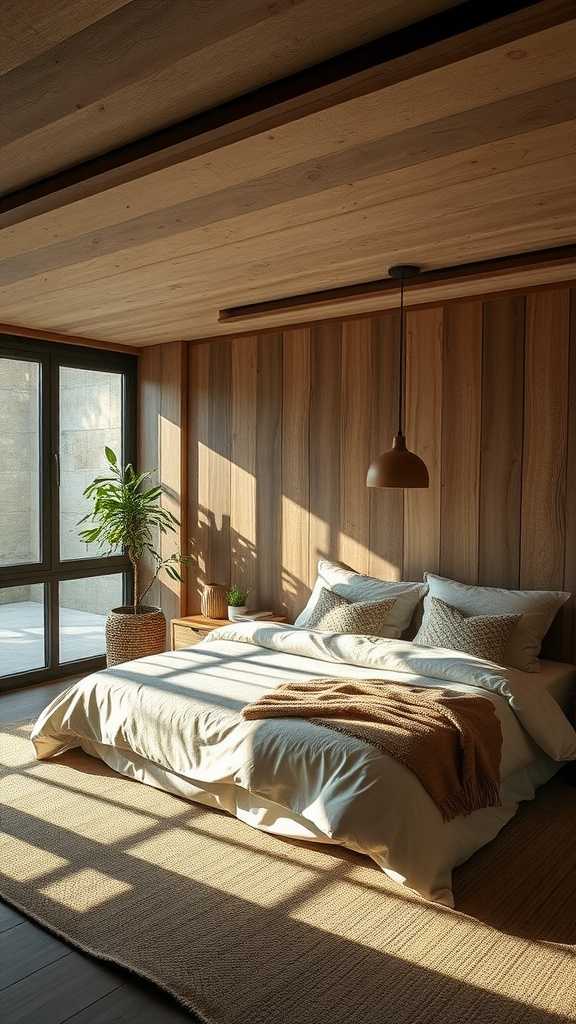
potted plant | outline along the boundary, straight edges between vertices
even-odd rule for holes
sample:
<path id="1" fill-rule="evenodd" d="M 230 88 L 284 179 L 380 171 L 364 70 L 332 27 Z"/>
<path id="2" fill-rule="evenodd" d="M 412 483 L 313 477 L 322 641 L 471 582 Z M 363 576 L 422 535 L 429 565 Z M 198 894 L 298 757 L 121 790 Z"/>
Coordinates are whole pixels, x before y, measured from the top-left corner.
<path id="1" fill-rule="evenodd" d="M 232 586 L 228 593 L 228 618 L 233 621 L 242 618 L 247 612 L 246 602 L 247 598 L 247 592 L 237 586 Z"/>
<path id="2" fill-rule="evenodd" d="M 160 608 L 143 604 L 144 598 L 163 569 L 172 580 L 182 581 L 178 566 L 187 559 L 177 552 L 164 559 L 154 546 L 154 531 L 162 535 L 174 531 L 179 524 L 174 515 L 160 506 L 161 486 L 145 487 L 153 472 L 136 473 L 131 464 L 121 469 L 115 452 L 106 446 L 105 453 L 110 475 L 96 478 L 84 491 L 84 495 L 93 505 L 78 525 L 90 520 L 90 525 L 81 530 L 79 535 L 86 544 L 96 544 L 108 554 L 124 549 L 131 563 L 133 572 L 133 601 L 131 605 L 112 609 L 109 613 L 106 624 L 106 650 L 108 666 L 164 651 L 166 646 L 166 620 Z M 140 561 L 147 554 L 153 562 L 152 576 L 143 588 L 140 584 Z"/>

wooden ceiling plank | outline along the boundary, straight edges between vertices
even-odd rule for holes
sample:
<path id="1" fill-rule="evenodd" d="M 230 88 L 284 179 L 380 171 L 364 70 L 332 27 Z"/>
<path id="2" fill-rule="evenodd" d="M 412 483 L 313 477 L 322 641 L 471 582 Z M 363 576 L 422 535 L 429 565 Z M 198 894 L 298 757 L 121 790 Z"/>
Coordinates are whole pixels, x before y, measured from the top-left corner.
<path id="1" fill-rule="evenodd" d="M 196 53 L 222 37 L 231 36 L 269 15 L 269 4 L 264 0 L 220 0 L 217 6 L 192 4 L 187 0 L 148 0 L 144 3 L 129 3 L 69 36 L 51 49 L 4 76 L 0 81 L 0 102 L 11 114 L 0 126 L 0 144 L 4 145 L 30 134 L 37 129 L 79 109 L 106 100 L 109 95 L 142 78 L 154 76 L 183 57 Z"/>
<path id="2" fill-rule="evenodd" d="M 0 57 L 0 76 L 32 60 L 88 26 L 126 5 L 130 0 L 85 0 L 53 0 L 48 4 L 43 0 L 4 0 L 2 7 L 2 49 Z"/>
<path id="3" fill-rule="evenodd" d="M 477 147 L 565 122 L 576 109 L 576 82 L 575 78 L 540 90 L 448 118 L 327 157 L 316 159 L 250 180 L 235 187 L 221 189 L 113 226 L 106 225 L 72 241 L 68 239 L 40 247 L 29 253 L 0 261 L 0 286 L 59 267 L 76 266 L 84 260 L 92 259 L 95 252 L 103 256 L 179 235 L 242 215 L 265 211 L 311 196 L 317 208 L 317 196 L 345 185 L 350 192 L 349 181 L 362 182 L 405 169 L 425 180 L 426 166 L 435 159 L 460 153 L 475 143 Z"/>
<path id="4" fill-rule="evenodd" d="M 378 277 L 407 250 L 418 253 L 418 261 L 430 267 L 469 261 L 475 254 L 475 234 L 482 239 L 492 233 L 493 255 L 540 247 L 532 227 L 554 218 L 554 233 L 544 245 L 549 246 L 574 240 L 573 180 L 576 172 L 576 155 L 546 167 L 547 193 L 541 194 L 543 170 L 520 167 L 509 175 L 497 194 L 493 177 L 477 183 L 473 194 L 466 184 L 440 191 L 433 202 L 427 194 L 376 207 L 305 224 L 293 215 L 295 226 L 268 232 L 256 243 L 250 236 L 234 244 L 223 239 L 224 250 L 208 242 L 195 252 L 176 259 L 169 240 L 155 255 L 164 257 L 128 273 L 116 273 L 106 284 L 105 309 L 112 312 L 116 308 L 130 313 L 134 305 L 143 309 L 163 301 L 175 309 L 183 291 L 189 303 L 217 302 L 219 294 L 252 291 L 260 280 L 271 296 L 309 290 L 305 284 L 311 273 L 332 281 L 338 274 L 340 265 L 354 268 L 346 272 L 348 284 L 363 278 L 353 265 L 367 253 L 374 253 L 379 265 Z M 23 302 L 28 310 L 41 306 L 46 314 L 62 305 L 68 315 L 83 308 L 86 312 L 95 293 L 93 283 L 84 284 L 72 268 L 69 274 L 62 272 L 62 293 L 55 292 L 55 278 L 30 280 L 34 288 L 6 287 L 0 293 L 0 307 L 13 317 Z M 454 260 L 440 255 L 442 245 L 456 247 L 462 238 L 463 255 Z M 329 268 L 322 258 L 328 247 L 331 255 Z M 386 237 L 386 249 L 382 247 L 382 237 Z M 260 224 L 263 231 L 272 225 Z"/>
<path id="5" fill-rule="evenodd" d="M 0 225 L 15 223 L 119 184 L 203 152 L 216 149 L 235 140 L 257 134 L 314 112 L 465 58 L 493 47 L 507 45 L 531 33 L 564 23 L 573 17 L 574 9 L 571 0 L 543 0 L 537 3 L 461 32 L 463 15 L 478 21 L 508 8 L 506 3 L 482 5 L 482 16 L 477 4 L 464 4 L 416 27 L 411 26 L 344 57 L 334 58 L 315 68 L 261 89 L 255 93 L 133 143 L 9 196 L 0 201 Z"/>
<path id="6" fill-rule="evenodd" d="M 524 125 L 528 128 L 532 118 L 550 122 L 559 115 L 554 106 L 571 102 L 564 83 L 574 74 L 573 54 L 576 47 L 576 18 L 574 22 L 523 41 L 520 59 L 511 60 L 509 48 L 501 48 L 439 70 L 422 79 L 404 81 L 398 85 L 339 106 L 337 116 L 327 111 L 286 125 L 256 140 L 248 139 L 169 168 L 18 225 L 3 230 L 3 250 L 7 256 L 27 251 L 142 217 L 218 191 L 244 185 L 253 179 L 256 166 L 260 179 L 296 167 L 319 182 L 327 174 L 328 159 L 346 161 L 346 154 L 357 150 L 358 165 L 350 176 L 354 181 L 359 168 L 378 158 L 378 150 L 368 144 L 383 145 L 383 138 L 396 135 L 398 143 L 414 147 L 409 131 L 432 123 L 448 135 L 465 129 L 466 118 L 456 118 L 459 113 L 475 118 L 477 109 L 494 104 L 483 126 L 477 123 L 477 132 L 486 132 L 487 123 L 498 138 L 497 125 L 503 118 L 511 132 Z M 534 86 L 545 92 L 548 86 L 560 88 L 544 95 L 544 108 Z M 4 151 L 4 165 L 11 163 L 8 146 Z M 521 102 L 518 107 L 505 101 L 515 96 Z"/>
<path id="7" fill-rule="evenodd" d="M 347 0 L 259 0 L 219 0 L 215 3 L 168 0 L 162 20 L 158 18 L 159 0 L 139 0 L 130 6 L 142 15 L 147 32 L 130 31 L 121 13 L 117 19 L 107 19 L 105 3 L 101 30 L 79 34 L 71 52 L 51 51 L 49 60 L 59 63 L 59 76 L 51 81 L 51 63 L 35 79 L 21 82 L 32 120 L 34 108 L 50 110 L 52 118 L 12 144 L 0 170 L 0 191 L 10 191 L 110 150 L 266 84 L 441 10 L 456 5 L 457 0 L 398 0 L 383 5 L 379 0 L 358 0 L 352 7 Z M 90 67 L 89 81 L 73 77 L 79 63 Z M 44 78 L 50 81 L 49 102 L 42 87 Z M 80 83 L 82 103 L 78 105 L 75 84 Z M 21 0 L 25 8 L 34 0 Z"/>
<path id="8" fill-rule="evenodd" d="M 138 355 L 140 350 L 134 346 L 121 344 L 116 342 L 67 334 L 7 323 L 0 323 L 0 335 L 10 335 L 31 340 L 42 340 L 75 346 L 96 348 Z"/>

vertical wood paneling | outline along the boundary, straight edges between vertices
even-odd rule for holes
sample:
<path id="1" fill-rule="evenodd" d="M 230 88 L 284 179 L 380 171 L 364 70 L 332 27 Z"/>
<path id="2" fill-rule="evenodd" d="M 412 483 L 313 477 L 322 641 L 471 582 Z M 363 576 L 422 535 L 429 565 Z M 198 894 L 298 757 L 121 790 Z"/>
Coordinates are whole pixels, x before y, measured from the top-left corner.
<path id="1" fill-rule="evenodd" d="M 138 467 L 140 471 L 153 470 L 151 483 L 158 484 L 160 480 L 160 454 L 159 429 L 161 410 L 162 363 L 162 346 L 152 346 L 145 349 L 138 361 Z M 140 570 L 142 586 L 146 586 L 151 578 L 153 560 L 146 555 L 142 560 Z M 160 584 L 155 582 L 147 596 L 148 603 L 158 606 L 160 602 Z M 158 543 L 160 536 L 156 535 L 153 540 Z"/>
<path id="2" fill-rule="evenodd" d="M 573 596 L 565 607 L 562 619 L 561 654 L 563 660 L 576 662 L 576 534 L 576 289 L 572 289 L 570 295 L 569 385 L 568 400 L 567 463 L 566 498 L 566 534 L 564 580 L 564 590 L 571 592 Z"/>
<path id="3" fill-rule="evenodd" d="M 190 539 L 199 560 L 189 584 L 190 612 L 198 608 L 198 582 L 205 578 L 254 580 L 256 602 L 295 617 L 307 599 L 319 556 L 341 558 L 357 569 L 384 578 L 418 578 L 426 568 L 467 581 L 493 585 L 576 589 L 576 300 L 572 302 L 571 343 L 568 290 L 554 289 L 519 297 L 468 301 L 409 312 L 407 323 L 406 430 L 409 445 L 427 461 L 432 486 L 424 491 L 366 490 L 364 477 L 371 458 L 389 446 L 397 428 L 398 376 L 398 319 L 396 314 L 190 347 L 189 469 Z M 170 400 L 161 393 L 169 387 L 170 359 L 149 348 L 142 357 L 140 386 L 146 405 L 140 432 L 140 452 L 170 453 Z M 576 660 L 574 603 L 570 603 L 548 638 L 546 654 Z"/>
<path id="4" fill-rule="evenodd" d="M 163 486 L 162 504 L 179 520 L 179 525 L 174 532 L 153 538 L 156 548 L 164 559 L 177 552 L 187 552 L 186 492 L 187 468 L 184 456 L 185 436 L 187 432 L 186 414 L 187 404 L 187 354 L 183 342 L 175 342 L 147 349 L 142 358 L 139 373 L 140 410 L 138 464 L 141 469 L 154 469 L 154 481 Z M 182 614 L 186 606 L 185 584 L 171 580 L 163 573 L 146 595 L 146 603 L 162 606 L 167 619 Z M 141 582 L 144 586 L 150 578 L 152 566 L 151 560 L 143 559 Z"/>
<path id="5" fill-rule="evenodd" d="M 180 341 L 162 345 L 161 392 L 159 431 L 159 452 L 160 482 L 163 488 L 161 504 L 177 518 L 179 524 L 174 531 L 160 537 L 160 551 L 163 558 L 179 553 L 187 553 L 187 527 L 186 508 L 188 497 L 186 491 L 187 472 L 186 461 L 184 456 L 187 432 L 187 363 L 185 345 Z M 184 614 L 186 602 L 185 587 L 186 569 L 182 568 L 183 583 L 170 579 L 165 573 L 161 573 L 159 603 L 168 619 Z"/>
<path id="6" fill-rule="evenodd" d="M 205 481 L 207 494 L 205 512 L 207 523 L 207 570 L 211 581 L 226 584 L 231 578 L 230 524 L 231 472 L 230 453 L 231 441 L 231 362 L 232 346 L 225 341 L 210 344 L 208 438 L 207 477 Z"/>
<path id="7" fill-rule="evenodd" d="M 430 482 L 429 489 L 411 489 L 406 491 L 404 509 L 404 579 L 421 579 L 426 570 L 438 572 L 440 561 L 441 459 L 442 435 L 442 384 L 444 315 L 441 308 L 408 312 L 406 342 L 406 429 L 407 445 L 423 459 L 428 469 Z"/>
<path id="8" fill-rule="evenodd" d="M 256 554 L 257 550 L 256 517 L 257 470 L 256 461 L 258 359 L 258 337 L 239 339 L 231 343 L 231 425 L 230 511 L 231 581 L 249 591 L 249 601 L 256 603 Z"/>
<path id="9" fill-rule="evenodd" d="M 310 356 L 311 342 L 309 329 L 285 331 L 283 350 L 282 476 L 281 487 L 281 567 L 282 609 L 292 620 L 303 607 L 309 595 L 309 567 L 310 563 L 309 512 L 310 501 L 309 484 L 309 438 L 310 416 Z"/>
<path id="10" fill-rule="evenodd" d="M 399 385 L 399 317 L 396 313 L 372 319 L 372 380 L 369 397 L 371 412 L 370 446 L 368 457 L 363 459 L 365 474 L 371 461 L 380 453 L 390 448 L 397 426 Z M 389 489 L 369 489 L 370 533 L 369 573 L 375 577 L 392 580 L 401 579 L 403 571 L 403 517 L 404 497 L 403 492 Z"/>
<path id="11" fill-rule="evenodd" d="M 492 586 L 517 586 L 519 582 L 521 487 L 523 438 L 525 304 L 523 297 L 504 297 L 485 303 L 483 354 L 479 551 L 479 583 Z"/>
<path id="12" fill-rule="evenodd" d="M 208 579 L 207 557 L 208 549 L 208 481 L 210 469 L 210 451 L 208 443 L 208 430 L 210 399 L 209 379 L 210 361 L 210 345 L 197 345 L 189 347 L 188 451 L 188 492 L 189 496 L 188 525 L 189 553 L 192 557 L 192 562 L 188 569 L 188 595 L 187 608 L 189 615 L 199 611 L 202 587 Z"/>
<path id="13" fill-rule="evenodd" d="M 278 567 L 280 563 L 282 546 L 281 529 L 282 449 L 282 402 L 283 340 L 281 334 L 261 336 L 258 345 L 258 371 L 257 404 L 258 415 L 256 453 L 257 535 L 257 594 L 260 607 L 277 608 L 282 591 Z"/>
<path id="14" fill-rule="evenodd" d="M 563 586 L 566 525 L 565 521 L 569 348 L 569 289 L 536 292 L 527 297 L 526 324 L 526 354 L 524 450 L 522 493 L 522 524 L 521 581 L 522 587 L 555 588 Z"/>
<path id="15" fill-rule="evenodd" d="M 447 306 L 445 312 L 442 438 L 442 481 L 440 570 L 443 575 L 474 584 L 478 577 L 479 485 L 481 402 L 482 332 L 482 301 L 474 301 Z"/>
<path id="16" fill-rule="evenodd" d="M 368 466 L 358 453 L 370 451 L 371 404 L 367 397 L 371 394 L 372 378 L 372 326 L 369 319 L 344 323 L 342 339 L 341 409 L 340 428 L 340 503 L 340 523 L 339 558 L 360 572 L 368 573 L 370 568 L 370 518 L 369 491 L 366 486 L 366 474 Z"/>
<path id="17" fill-rule="evenodd" d="M 341 345 L 342 329 L 340 325 L 328 324 L 312 329 L 311 342 L 311 396 L 310 419 L 310 543 L 309 582 L 314 583 L 318 558 L 325 557 L 337 559 L 339 554 L 340 478 L 341 360 Z"/>

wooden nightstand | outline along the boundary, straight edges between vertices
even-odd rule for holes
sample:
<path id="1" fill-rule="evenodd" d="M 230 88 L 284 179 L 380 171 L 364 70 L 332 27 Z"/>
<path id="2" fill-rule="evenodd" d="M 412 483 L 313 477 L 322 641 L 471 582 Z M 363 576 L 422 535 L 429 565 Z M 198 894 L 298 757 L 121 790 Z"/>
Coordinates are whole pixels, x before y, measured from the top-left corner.
<path id="1" fill-rule="evenodd" d="M 210 632 L 220 627 L 230 624 L 230 620 L 226 619 L 221 620 L 208 618 L 202 615 L 189 616 L 171 620 L 171 649 L 176 650 L 193 645 L 199 642 Z M 264 619 L 257 620 L 263 622 L 275 622 L 279 623 L 286 622 L 287 617 L 272 615 Z"/>

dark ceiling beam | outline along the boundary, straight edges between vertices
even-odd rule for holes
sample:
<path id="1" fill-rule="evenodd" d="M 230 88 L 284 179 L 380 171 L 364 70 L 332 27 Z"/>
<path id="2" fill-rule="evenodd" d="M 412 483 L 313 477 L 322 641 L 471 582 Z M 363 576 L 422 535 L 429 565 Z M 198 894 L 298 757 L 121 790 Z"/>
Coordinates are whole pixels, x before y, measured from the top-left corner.
<path id="1" fill-rule="evenodd" d="M 576 264 L 576 243 L 564 246 L 484 260 L 419 273 L 417 277 L 406 280 L 405 289 L 408 294 L 460 281 L 473 281 L 490 280 L 496 282 L 501 278 L 519 271 L 539 270 L 548 267 L 560 267 Z M 226 322 L 259 318 L 281 313 L 290 313 L 296 310 L 307 310 L 335 304 L 358 301 L 400 290 L 397 279 L 387 277 L 361 283 L 233 307 L 220 310 L 218 318 L 220 322 Z"/>
<path id="2" fill-rule="evenodd" d="M 330 107 L 390 86 L 573 19 L 575 15 L 573 0 L 470 0 L 455 7 L 233 100 L 4 196 L 0 200 L 0 228 L 16 224 L 192 158 L 273 129 Z"/>

